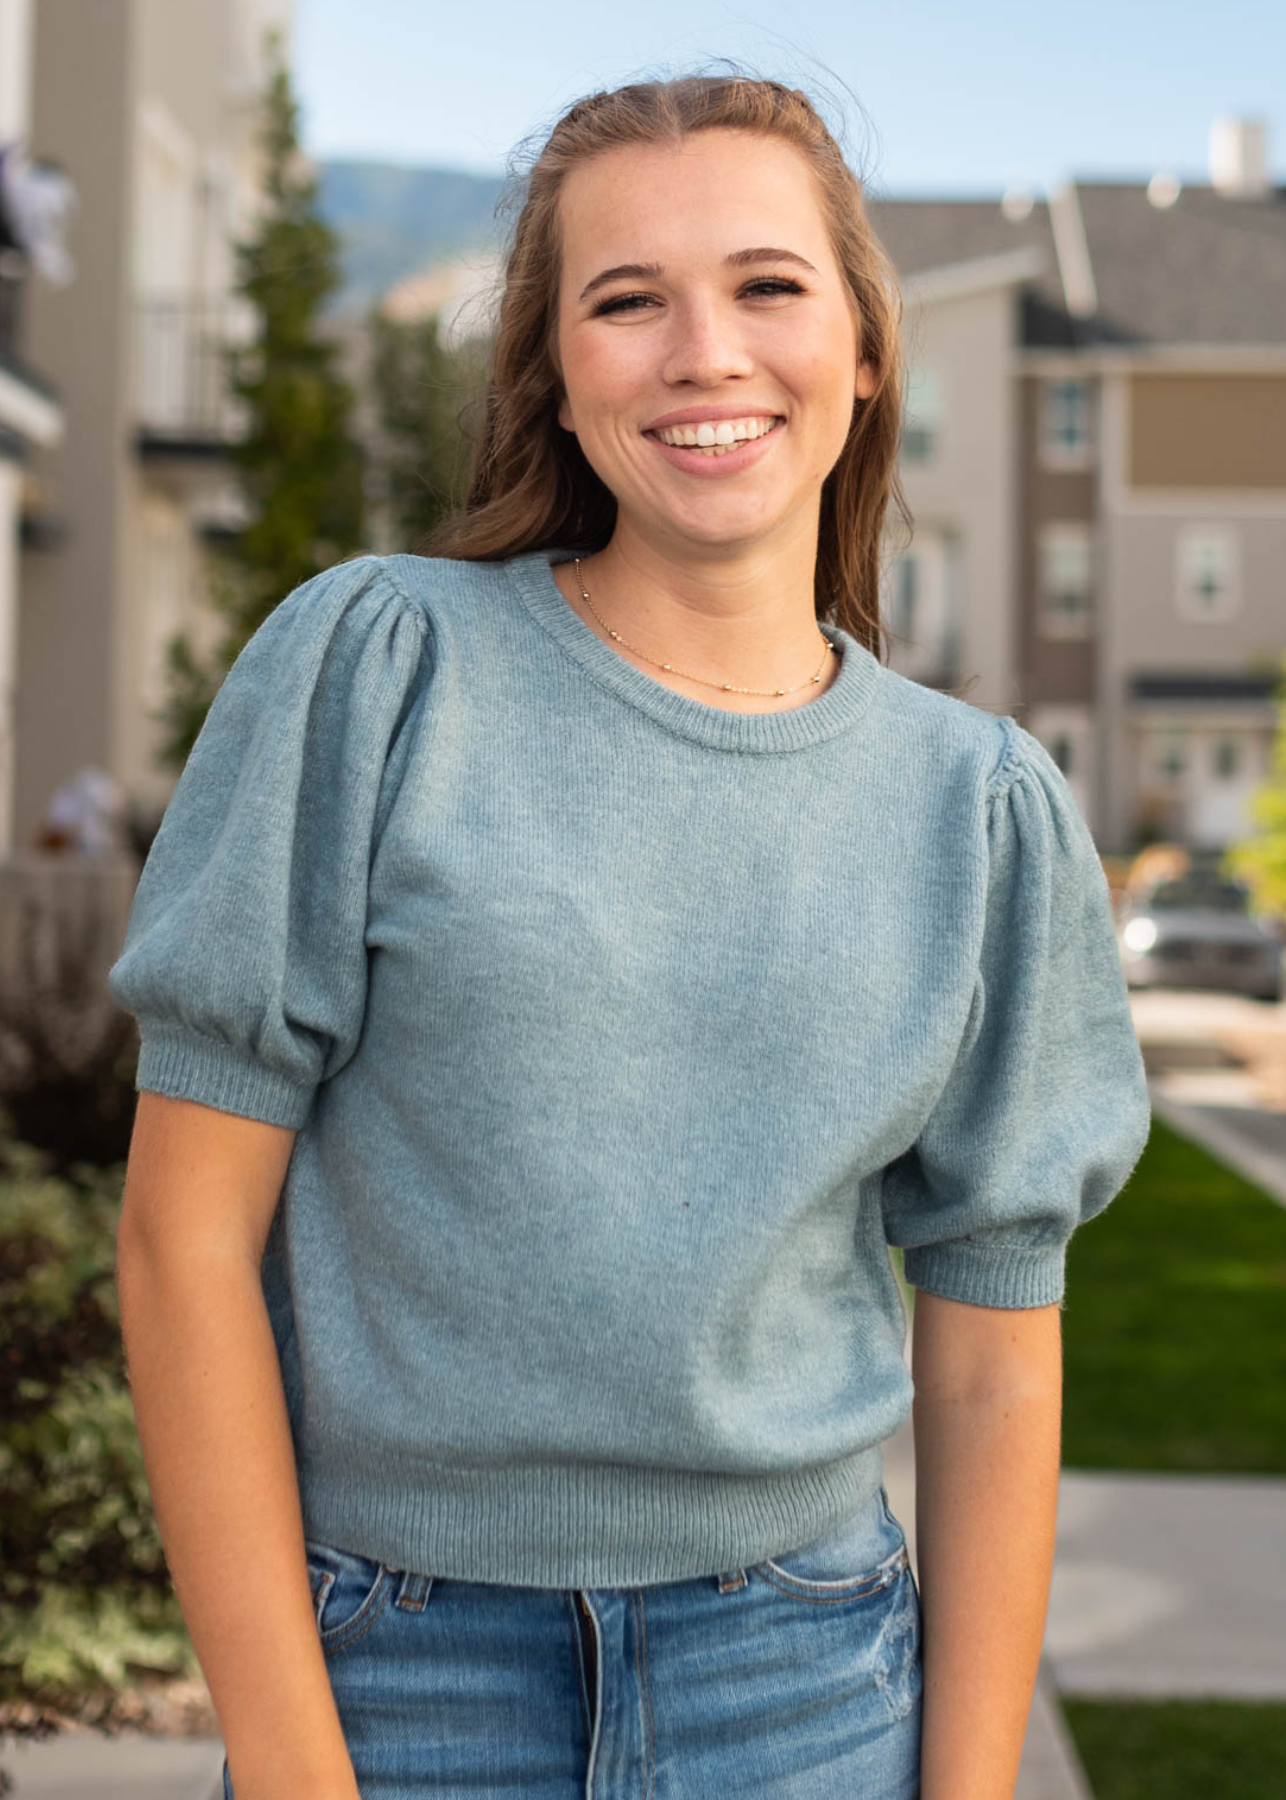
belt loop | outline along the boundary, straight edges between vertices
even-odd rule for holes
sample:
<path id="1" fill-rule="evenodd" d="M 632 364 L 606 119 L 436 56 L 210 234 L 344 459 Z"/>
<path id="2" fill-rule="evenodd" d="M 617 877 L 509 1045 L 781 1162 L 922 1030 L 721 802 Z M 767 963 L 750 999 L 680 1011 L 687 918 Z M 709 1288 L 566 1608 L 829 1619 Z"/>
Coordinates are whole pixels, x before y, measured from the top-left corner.
<path id="1" fill-rule="evenodd" d="M 408 1570 L 403 1572 L 397 1594 L 394 1601 L 395 1606 L 403 1610 L 420 1611 L 424 1610 L 435 1577 Z"/>
<path id="2" fill-rule="evenodd" d="M 738 1568 L 716 1577 L 719 1592 L 726 1593 L 738 1591 L 747 1585 L 747 1577 L 744 1568 Z"/>

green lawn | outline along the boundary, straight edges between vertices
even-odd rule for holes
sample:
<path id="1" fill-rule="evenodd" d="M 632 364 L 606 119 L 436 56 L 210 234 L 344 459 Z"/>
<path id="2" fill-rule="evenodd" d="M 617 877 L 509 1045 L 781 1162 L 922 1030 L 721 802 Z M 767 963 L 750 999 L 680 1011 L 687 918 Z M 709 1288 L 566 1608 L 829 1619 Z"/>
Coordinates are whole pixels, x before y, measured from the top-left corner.
<path id="1" fill-rule="evenodd" d="M 1286 1474 L 1286 1208 L 1154 1117 L 1149 1143 L 1126 1186 L 1105 1211 L 1078 1229 L 1069 1247 L 1063 1331 L 1064 1357 L 1063 1466 L 1077 1469 Z M 1096 1800 L 1275 1800 L 1286 1795 L 1286 1702 L 1083 1700 L 1061 1697 L 1062 1708 Z M 901 1252 L 892 1251 L 894 1271 L 902 1284 Z M 912 1310 L 915 1293 L 903 1285 L 904 1300 Z"/>
<path id="2" fill-rule="evenodd" d="M 1105 1701 L 1063 1698 L 1061 1704 L 1096 1800 L 1276 1800 L 1286 1793 L 1286 1703 L 1219 1701 Z"/>
<path id="3" fill-rule="evenodd" d="M 1150 1141 L 1129 1181 L 1107 1210 L 1078 1229 L 1069 1248 L 1063 1332 L 1065 1364 L 1063 1464 L 1075 1468 L 1286 1474 L 1286 1208 L 1154 1117 Z"/>
<path id="4" fill-rule="evenodd" d="M 1149 1143 L 1130 1179 L 1108 1208 L 1079 1228 L 1069 1245 L 1063 1326 L 1064 1368 L 1063 1466 L 1075 1469 L 1286 1474 L 1286 1208 L 1154 1117 Z M 890 1258 L 912 1318 L 915 1292 L 904 1284 L 901 1252 L 894 1247 Z"/>

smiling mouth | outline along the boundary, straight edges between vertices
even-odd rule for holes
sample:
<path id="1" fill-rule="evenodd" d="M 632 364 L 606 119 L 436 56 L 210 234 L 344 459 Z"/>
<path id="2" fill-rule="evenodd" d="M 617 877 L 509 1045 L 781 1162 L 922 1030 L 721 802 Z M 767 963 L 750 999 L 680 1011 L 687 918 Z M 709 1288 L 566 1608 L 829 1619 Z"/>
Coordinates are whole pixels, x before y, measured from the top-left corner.
<path id="1" fill-rule="evenodd" d="M 678 451 L 712 460 L 760 442 L 774 434 L 785 422 L 784 416 L 775 416 L 769 429 L 750 437 L 736 438 L 727 443 L 711 445 L 668 444 L 656 429 L 645 431 L 643 435 L 651 437 L 667 450 Z"/>

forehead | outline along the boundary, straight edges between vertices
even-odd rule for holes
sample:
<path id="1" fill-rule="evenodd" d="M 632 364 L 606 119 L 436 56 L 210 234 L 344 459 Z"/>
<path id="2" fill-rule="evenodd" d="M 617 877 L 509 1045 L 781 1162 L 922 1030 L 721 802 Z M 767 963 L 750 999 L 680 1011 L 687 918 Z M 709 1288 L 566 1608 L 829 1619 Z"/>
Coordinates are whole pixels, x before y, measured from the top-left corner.
<path id="1" fill-rule="evenodd" d="M 778 243 L 810 255 L 825 246 L 826 234 L 810 170 L 802 154 L 778 138 L 720 128 L 692 134 L 678 144 L 617 146 L 573 168 L 564 182 L 559 201 L 565 260 L 570 278 L 592 259 L 596 267 L 631 257 L 662 261 L 687 254 L 724 251 L 755 243 Z"/>

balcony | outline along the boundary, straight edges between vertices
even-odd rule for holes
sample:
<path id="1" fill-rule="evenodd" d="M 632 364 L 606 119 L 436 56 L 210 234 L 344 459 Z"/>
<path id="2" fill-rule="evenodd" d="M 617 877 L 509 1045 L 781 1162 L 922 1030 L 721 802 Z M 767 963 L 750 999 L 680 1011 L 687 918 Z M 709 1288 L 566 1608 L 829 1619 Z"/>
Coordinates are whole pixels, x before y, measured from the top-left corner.
<path id="1" fill-rule="evenodd" d="M 134 414 L 138 452 L 148 460 L 201 461 L 220 460 L 245 431 L 245 408 L 230 391 L 224 349 L 252 341 L 253 325 L 251 311 L 238 297 L 216 296 L 145 297 L 135 302 Z"/>

